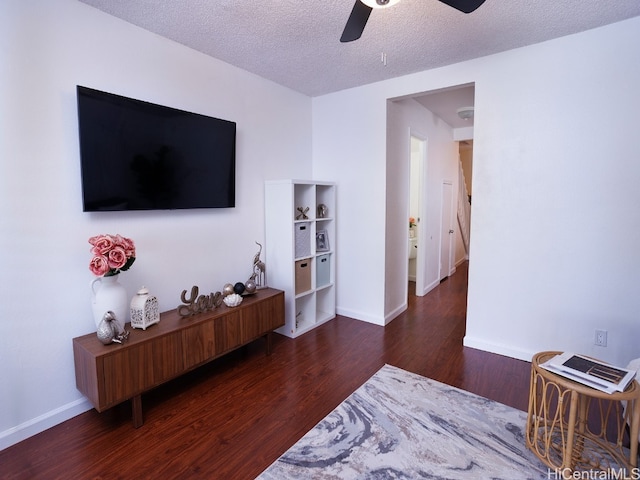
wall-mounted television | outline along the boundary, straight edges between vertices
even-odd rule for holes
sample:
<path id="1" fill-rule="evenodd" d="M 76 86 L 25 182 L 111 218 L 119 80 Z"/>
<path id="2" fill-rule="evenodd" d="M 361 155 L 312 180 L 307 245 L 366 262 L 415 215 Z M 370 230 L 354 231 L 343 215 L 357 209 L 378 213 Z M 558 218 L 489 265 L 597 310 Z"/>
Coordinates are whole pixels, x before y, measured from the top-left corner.
<path id="1" fill-rule="evenodd" d="M 213 208 L 235 207 L 235 163 L 236 123 L 134 99 L 77 85 L 77 92 L 83 207 L 84 212 Z"/>

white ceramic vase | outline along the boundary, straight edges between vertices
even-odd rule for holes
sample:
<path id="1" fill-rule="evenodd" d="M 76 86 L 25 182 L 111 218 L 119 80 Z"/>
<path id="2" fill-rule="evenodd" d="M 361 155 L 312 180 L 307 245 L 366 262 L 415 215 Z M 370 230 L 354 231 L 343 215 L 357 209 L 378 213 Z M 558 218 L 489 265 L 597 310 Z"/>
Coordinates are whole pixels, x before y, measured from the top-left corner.
<path id="1" fill-rule="evenodd" d="M 129 302 L 127 293 L 125 287 L 118 282 L 118 275 L 103 277 L 98 277 L 91 282 L 92 300 L 92 307 L 94 319 L 97 329 L 106 312 L 110 311 L 114 313 L 120 332 L 124 331 L 124 326 L 127 321 L 129 314 Z"/>

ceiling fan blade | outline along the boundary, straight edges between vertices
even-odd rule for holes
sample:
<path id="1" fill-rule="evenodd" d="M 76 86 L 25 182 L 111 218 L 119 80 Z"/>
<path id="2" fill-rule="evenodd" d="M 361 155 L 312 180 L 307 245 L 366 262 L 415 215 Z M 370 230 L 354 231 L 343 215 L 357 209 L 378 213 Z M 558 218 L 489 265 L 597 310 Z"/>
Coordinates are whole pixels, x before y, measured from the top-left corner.
<path id="1" fill-rule="evenodd" d="M 446 4 L 464 13 L 470 13 L 474 11 L 483 4 L 485 0 L 440 0 L 441 2 Z"/>
<path id="2" fill-rule="evenodd" d="M 341 43 L 350 42 L 358 39 L 362 34 L 372 10 L 372 8 L 364 4 L 360 0 L 356 0 L 354 6 L 345 26 L 343 33 L 340 39 Z"/>

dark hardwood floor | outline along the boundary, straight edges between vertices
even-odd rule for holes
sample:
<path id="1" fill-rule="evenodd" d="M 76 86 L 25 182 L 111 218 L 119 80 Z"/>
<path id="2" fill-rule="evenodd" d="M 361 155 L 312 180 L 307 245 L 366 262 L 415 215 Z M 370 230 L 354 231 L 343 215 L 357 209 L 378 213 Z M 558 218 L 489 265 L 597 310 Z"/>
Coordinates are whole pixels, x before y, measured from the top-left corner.
<path id="1" fill-rule="evenodd" d="M 129 403 L 123 404 L 101 414 L 91 410 L 0 452 L 0 477 L 4 479 L 241 479 L 253 479 L 380 368 L 386 363 L 450 384 L 523 410 L 527 409 L 530 363 L 463 347 L 462 342 L 465 330 L 467 267 L 464 263 L 454 275 L 424 297 L 410 296 L 409 309 L 384 328 L 341 316 L 296 339 L 275 335 L 272 356 L 265 356 L 263 339 L 202 367 L 143 396 L 145 423 L 140 429 L 132 429 Z"/>

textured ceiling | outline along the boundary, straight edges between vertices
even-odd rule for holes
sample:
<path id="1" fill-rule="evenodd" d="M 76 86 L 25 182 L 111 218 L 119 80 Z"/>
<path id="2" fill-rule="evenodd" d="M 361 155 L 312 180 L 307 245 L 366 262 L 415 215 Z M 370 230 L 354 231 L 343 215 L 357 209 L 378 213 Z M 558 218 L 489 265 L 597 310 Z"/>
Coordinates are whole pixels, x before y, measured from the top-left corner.
<path id="1" fill-rule="evenodd" d="M 114 16 L 307 95 L 315 96 L 450 64 L 578 32 L 640 15 L 640 0 L 487 0 L 476 12 L 466 15 L 436 0 L 404 0 L 390 8 L 373 10 L 361 39 L 350 43 L 340 43 L 339 39 L 355 0 L 79 0 Z M 386 66 L 382 61 L 382 53 L 386 54 Z"/>

